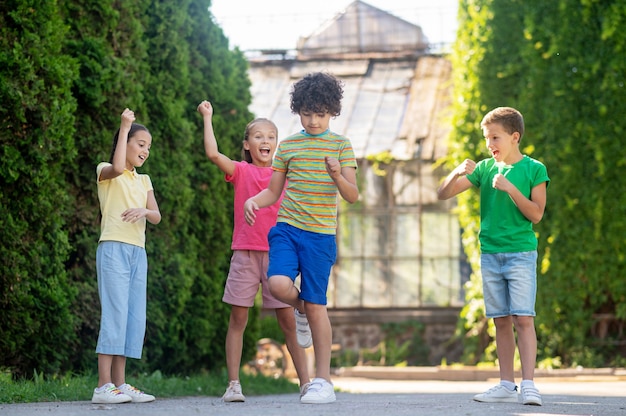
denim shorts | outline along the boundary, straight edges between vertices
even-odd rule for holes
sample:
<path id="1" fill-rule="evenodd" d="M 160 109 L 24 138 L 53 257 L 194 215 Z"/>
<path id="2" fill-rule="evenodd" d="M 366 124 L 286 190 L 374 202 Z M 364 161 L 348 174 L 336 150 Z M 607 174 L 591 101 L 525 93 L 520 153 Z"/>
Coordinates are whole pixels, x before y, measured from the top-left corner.
<path id="1" fill-rule="evenodd" d="M 249 308 L 253 306 L 260 284 L 262 292 L 262 307 L 266 309 L 272 309 L 287 308 L 291 306 L 276 299 L 270 292 L 267 282 L 268 252 L 255 250 L 235 250 L 232 254 L 229 273 L 226 281 L 224 295 L 222 301 L 231 305 Z"/>
<path id="2" fill-rule="evenodd" d="M 95 353 L 111 355 L 118 355 L 137 359 L 141 358 L 146 326 L 147 257 L 145 249 L 134 245 L 113 241 L 104 241 L 99 243 L 96 255 L 96 264 L 98 285 L 101 307 L 101 318 L 99 336 Z"/>
<path id="3" fill-rule="evenodd" d="M 323 234 L 302 230 L 286 223 L 278 222 L 270 231 L 268 235 L 269 247 L 269 260 L 268 277 L 279 275 L 287 276 L 294 281 L 300 274 L 300 299 L 314 304 L 327 305 L 327 291 L 331 269 L 337 259 L 336 235 Z"/>
<path id="4" fill-rule="evenodd" d="M 486 313 L 487 318 L 493 318 L 513 315 L 524 316 L 535 316 L 535 306 L 537 286 L 536 272 L 537 262 L 537 251 L 527 251 L 529 252 L 506 253 L 481 253 L 481 265 L 483 284 L 483 290 Z"/>

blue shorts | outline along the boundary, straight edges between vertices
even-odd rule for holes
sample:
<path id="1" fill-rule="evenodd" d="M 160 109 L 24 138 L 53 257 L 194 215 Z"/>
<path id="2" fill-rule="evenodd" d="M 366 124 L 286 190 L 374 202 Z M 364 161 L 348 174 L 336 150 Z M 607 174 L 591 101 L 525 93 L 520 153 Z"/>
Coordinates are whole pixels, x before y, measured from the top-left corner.
<path id="1" fill-rule="evenodd" d="M 323 234 L 302 230 L 286 223 L 278 222 L 270 231 L 268 235 L 269 247 L 269 260 L 268 277 L 279 275 L 287 276 L 294 281 L 300 274 L 300 299 L 311 303 L 323 305 L 327 304 L 327 291 L 331 269 L 336 260 L 337 250 L 335 235 Z"/>
<path id="2" fill-rule="evenodd" d="M 536 272 L 537 262 L 537 251 L 527 251 L 529 252 L 481 254 L 481 267 L 483 283 L 483 290 L 486 313 L 487 318 L 493 318 L 513 315 L 524 316 L 535 316 L 535 306 L 537 286 Z"/>
<path id="3" fill-rule="evenodd" d="M 103 354 L 124 356 L 137 359 L 141 358 L 146 326 L 147 257 L 145 249 L 134 245 L 113 241 L 104 241 L 99 243 L 96 255 L 96 264 L 98 285 L 101 307 L 101 317 L 100 330 L 96 349 L 96 353 Z"/>

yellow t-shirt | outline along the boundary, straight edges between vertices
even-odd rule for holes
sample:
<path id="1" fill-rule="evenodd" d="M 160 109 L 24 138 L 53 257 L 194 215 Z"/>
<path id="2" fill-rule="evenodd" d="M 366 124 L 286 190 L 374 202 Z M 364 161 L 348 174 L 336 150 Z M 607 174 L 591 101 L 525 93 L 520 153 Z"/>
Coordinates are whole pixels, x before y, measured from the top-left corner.
<path id="1" fill-rule="evenodd" d="M 146 218 L 142 218 L 134 223 L 121 221 L 121 213 L 130 208 L 145 208 L 147 204 L 147 195 L 153 188 L 150 178 L 145 174 L 138 174 L 136 170 L 130 171 L 125 169 L 122 175 L 112 179 L 99 181 L 103 167 L 112 165 L 107 162 L 101 162 L 97 167 L 97 187 L 102 217 L 101 224 L 101 233 L 99 241 L 118 241 L 145 248 L 145 240 Z"/>

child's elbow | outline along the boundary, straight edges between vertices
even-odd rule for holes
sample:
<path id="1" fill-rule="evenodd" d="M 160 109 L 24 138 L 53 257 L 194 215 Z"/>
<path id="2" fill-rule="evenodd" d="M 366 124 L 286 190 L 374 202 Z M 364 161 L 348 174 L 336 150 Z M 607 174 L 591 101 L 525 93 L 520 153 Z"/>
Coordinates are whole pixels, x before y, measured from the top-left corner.
<path id="1" fill-rule="evenodd" d="M 160 213 L 157 213 L 152 215 L 147 218 L 150 223 L 154 225 L 160 224 L 162 217 Z"/>
<path id="2" fill-rule="evenodd" d="M 358 201 L 359 197 L 359 191 L 357 187 L 356 186 L 348 192 L 341 193 L 341 195 L 345 201 L 351 204 L 353 204 Z"/>
<path id="3" fill-rule="evenodd" d="M 543 218 L 543 214 L 539 214 L 535 216 L 531 218 L 530 217 L 530 221 L 535 225 L 539 223 L 542 219 Z"/>

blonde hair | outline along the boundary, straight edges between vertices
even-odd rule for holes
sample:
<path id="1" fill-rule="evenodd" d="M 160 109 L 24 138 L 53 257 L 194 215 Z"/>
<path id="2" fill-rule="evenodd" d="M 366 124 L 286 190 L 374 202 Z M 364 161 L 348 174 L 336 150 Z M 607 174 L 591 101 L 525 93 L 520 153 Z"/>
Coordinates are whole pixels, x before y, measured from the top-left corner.
<path id="1" fill-rule="evenodd" d="M 266 118 L 255 118 L 254 120 L 250 121 L 247 125 L 245 129 L 244 136 L 244 141 L 248 140 L 250 132 L 255 125 L 261 123 L 267 123 L 271 125 L 276 131 L 278 134 L 278 130 L 274 122 Z M 242 151 L 241 156 L 243 160 L 249 163 L 253 162 L 250 152 L 243 147 L 242 146 Z"/>

